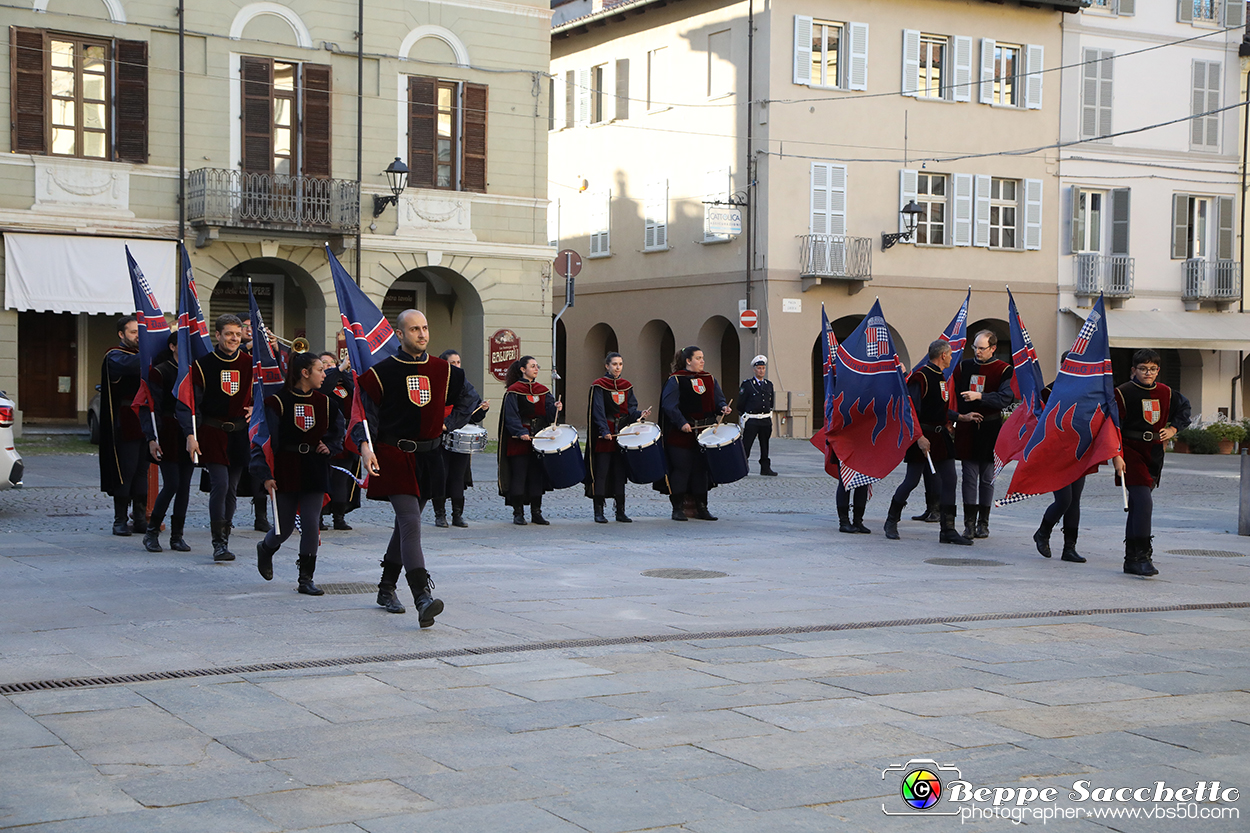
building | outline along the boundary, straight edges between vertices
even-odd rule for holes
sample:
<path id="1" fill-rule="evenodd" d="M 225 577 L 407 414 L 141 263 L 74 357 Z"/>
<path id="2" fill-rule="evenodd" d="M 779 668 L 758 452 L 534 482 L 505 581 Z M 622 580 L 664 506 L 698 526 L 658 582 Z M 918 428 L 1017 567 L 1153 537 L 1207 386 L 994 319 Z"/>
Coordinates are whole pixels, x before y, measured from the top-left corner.
<path id="1" fill-rule="evenodd" d="M 1060 295 L 1059 344 L 1069 344 L 1100 290 L 1106 299 L 1116 380 L 1126 380 L 1133 349 L 1152 346 L 1163 353 L 1163 382 L 1177 385 L 1190 398 L 1195 416 L 1245 416 L 1250 403 L 1239 383 L 1250 344 L 1250 319 L 1242 314 L 1244 249 L 1242 203 L 1244 144 L 1242 112 L 1234 91 L 1242 90 L 1245 72 L 1237 55 L 1245 30 L 1245 3 L 1196 0 L 1173 4 L 1096 0 L 1080 14 L 1065 18 L 1063 64 L 1080 70 L 1064 73 L 1061 135 L 1064 142 L 1059 170 L 1065 206 L 1058 280 Z"/>
<path id="2" fill-rule="evenodd" d="M 822 422 L 819 343 L 822 303 L 839 338 L 848 335 L 879 297 L 904 363 L 917 364 L 971 289 L 970 331 L 988 327 L 999 335 L 1000 355 L 1009 353 L 1006 284 L 1010 286 L 1050 374 L 1055 369 L 1058 245 L 1063 213 L 1057 170 L 1063 18 L 1081 8 L 1080 0 L 1033 3 L 936 0 L 783 0 L 769 4 L 723 0 L 637 0 L 610 5 L 552 27 L 551 239 L 586 256 L 575 307 L 563 318 L 570 390 L 583 389 L 598 370 L 605 349 L 620 349 L 643 404 L 654 404 L 676 346 L 701 345 L 730 397 L 755 353 L 767 354 L 778 394 L 777 427 L 782 435 L 807 436 Z M 918 226 L 908 239 L 882 239 L 904 230 L 901 209 L 914 199 L 920 209 Z M 727 232 L 709 216 L 742 204 L 742 233 Z M 759 310 L 756 330 L 739 327 L 739 310 Z"/>
<path id="3" fill-rule="evenodd" d="M 527 0 L 486 0 L 464 3 L 382 1 L 365 3 L 363 55 L 356 55 L 357 3 L 346 0 L 189 4 L 181 37 L 174 3 L 158 6 L 126 0 L 86 0 L 9 9 L 1 111 L 12 114 L 0 160 L 0 229 L 6 239 L 0 325 L 0 387 L 14 394 L 24 420 L 83 421 L 106 347 L 115 342 L 114 320 L 133 308 L 121 246 L 129 242 L 165 310 L 173 313 L 175 242 L 184 234 L 207 315 L 246 311 L 246 281 L 251 280 L 267 323 L 282 337 L 306 336 L 316 350 L 334 347 L 340 324 L 324 248 L 331 245 L 365 289 L 389 315 L 413 306 L 426 310 L 432 326 L 432 349 L 458 348 L 470 378 L 489 398 L 502 390 L 488 370 L 492 335 L 502 330 L 512 346 L 546 358 L 550 352 L 549 249 L 544 238 L 547 117 L 543 86 L 549 59 L 550 8 Z M 393 203 L 384 171 L 396 157 L 408 163 L 407 187 Z M 362 106 L 362 142 L 357 141 L 357 105 Z"/>

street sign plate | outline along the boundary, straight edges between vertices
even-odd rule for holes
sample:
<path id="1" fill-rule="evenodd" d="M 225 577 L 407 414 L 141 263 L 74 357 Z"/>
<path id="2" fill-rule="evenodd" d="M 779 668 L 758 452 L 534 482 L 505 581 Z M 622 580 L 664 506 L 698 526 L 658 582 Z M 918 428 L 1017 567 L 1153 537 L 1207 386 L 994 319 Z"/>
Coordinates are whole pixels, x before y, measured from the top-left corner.
<path id="1" fill-rule="evenodd" d="M 555 270 L 558 275 L 566 278 L 575 277 L 579 274 L 582 268 L 582 259 L 580 255 L 572 250 L 563 250 L 557 254 L 554 263 Z"/>

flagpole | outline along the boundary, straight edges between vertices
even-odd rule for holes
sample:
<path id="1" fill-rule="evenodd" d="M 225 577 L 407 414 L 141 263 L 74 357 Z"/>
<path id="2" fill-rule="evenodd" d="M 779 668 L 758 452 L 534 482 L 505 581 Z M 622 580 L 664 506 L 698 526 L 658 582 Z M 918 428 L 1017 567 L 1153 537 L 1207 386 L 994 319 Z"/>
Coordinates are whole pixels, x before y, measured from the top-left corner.
<path id="1" fill-rule="evenodd" d="M 936 470 L 932 460 L 928 452 L 925 452 L 926 461 L 927 461 L 931 474 L 936 475 Z"/>
<path id="2" fill-rule="evenodd" d="M 274 529 L 276 537 L 280 538 L 282 534 L 280 527 L 280 523 L 276 501 L 276 490 L 272 488 L 268 490 L 269 492 L 270 500 L 274 515 Z"/>
<path id="3" fill-rule="evenodd" d="M 1120 484 L 1122 488 L 1123 502 L 1123 507 L 1125 512 L 1129 512 L 1129 496 L 1127 491 L 1127 487 L 1124 476 L 1120 476 Z"/>

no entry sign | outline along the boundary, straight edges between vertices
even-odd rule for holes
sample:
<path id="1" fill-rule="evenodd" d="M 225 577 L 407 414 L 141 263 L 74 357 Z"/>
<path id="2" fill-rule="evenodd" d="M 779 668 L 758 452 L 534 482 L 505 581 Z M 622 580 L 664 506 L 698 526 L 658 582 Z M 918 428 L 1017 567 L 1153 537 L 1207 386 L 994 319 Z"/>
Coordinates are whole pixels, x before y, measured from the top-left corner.
<path id="1" fill-rule="evenodd" d="M 748 309 L 740 312 L 740 327 L 747 329 L 755 329 L 758 325 L 758 314 L 756 310 Z"/>

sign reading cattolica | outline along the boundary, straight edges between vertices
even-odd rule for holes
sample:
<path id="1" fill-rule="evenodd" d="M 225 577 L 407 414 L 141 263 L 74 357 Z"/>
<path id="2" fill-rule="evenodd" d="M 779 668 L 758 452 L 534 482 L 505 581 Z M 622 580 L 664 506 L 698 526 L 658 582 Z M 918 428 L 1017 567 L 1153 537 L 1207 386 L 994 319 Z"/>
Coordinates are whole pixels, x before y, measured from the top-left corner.
<path id="1" fill-rule="evenodd" d="M 490 341 L 490 358 L 489 363 L 490 371 L 494 377 L 501 381 L 505 380 L 509 366 L 521 356 L 520 343 L 518 336 L 512 331 L 507 329 L 502 329 L 492 335 Z"/>
<path id="2" fill-rule="evenodd" d="M 742 231 L 742 219 L 741 210 L 735 207 L 715 206 L 708 206 L 706 210 L 706 233 L 713 234 L 741 235 Z"/>

